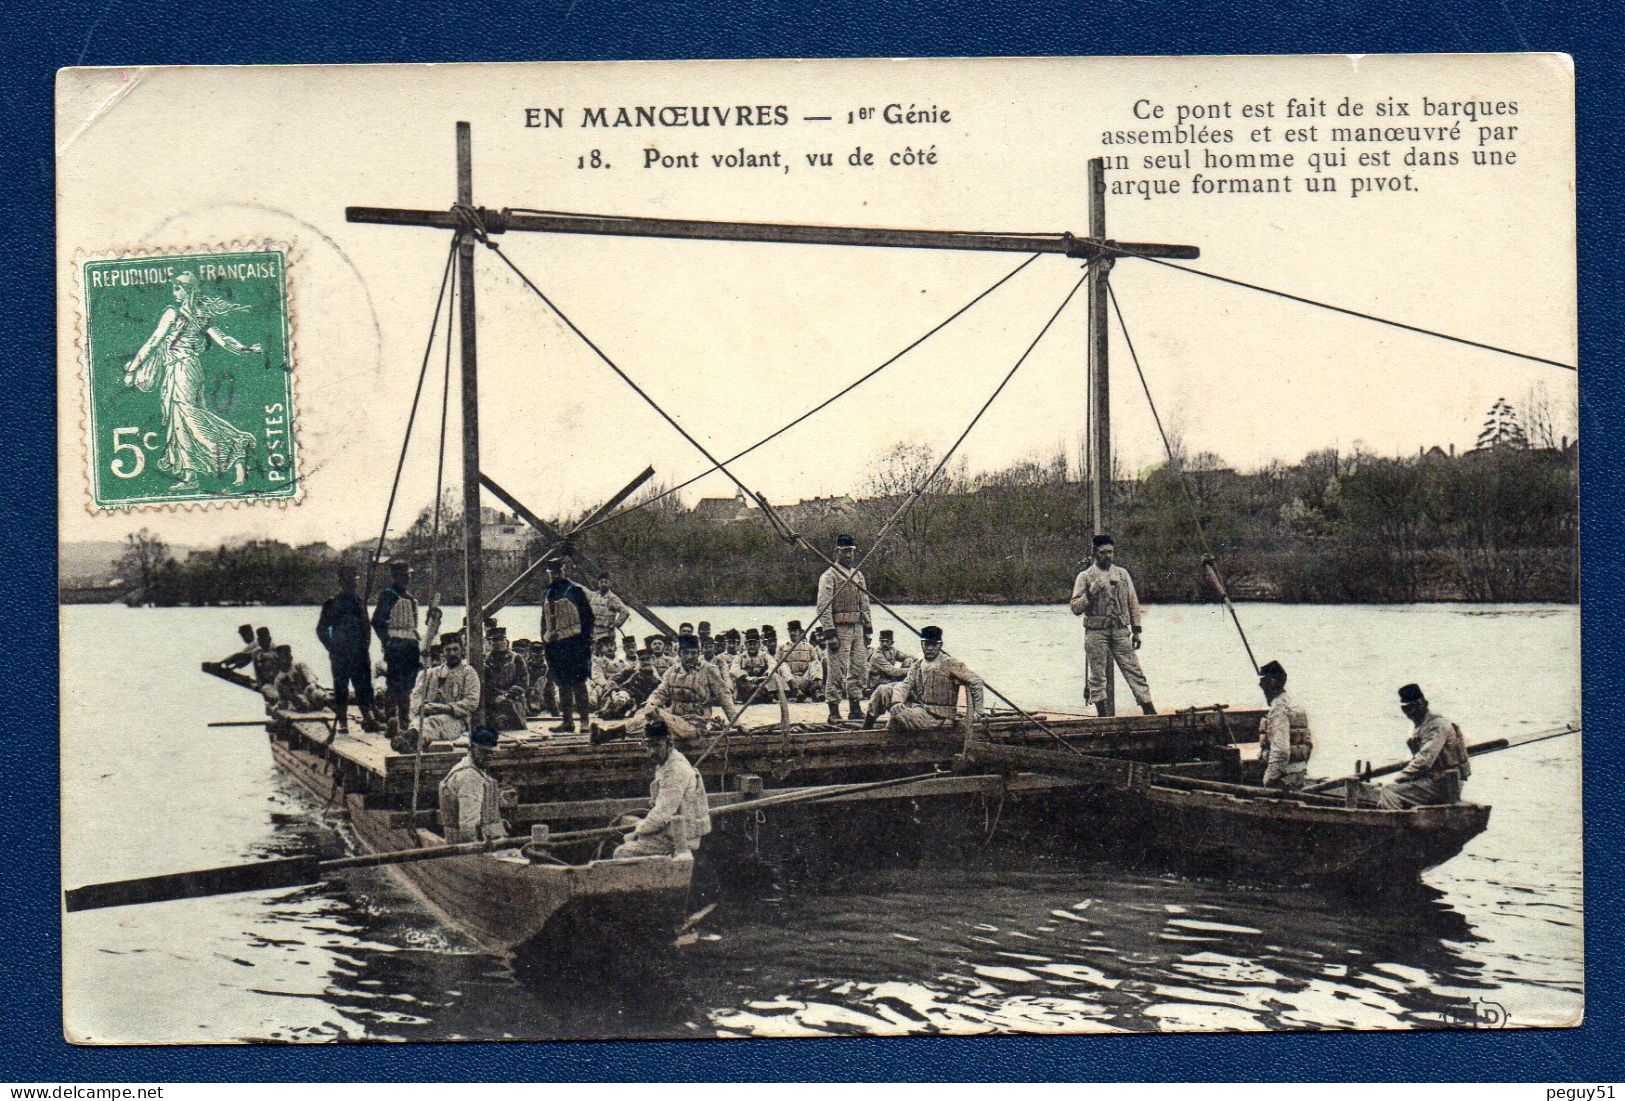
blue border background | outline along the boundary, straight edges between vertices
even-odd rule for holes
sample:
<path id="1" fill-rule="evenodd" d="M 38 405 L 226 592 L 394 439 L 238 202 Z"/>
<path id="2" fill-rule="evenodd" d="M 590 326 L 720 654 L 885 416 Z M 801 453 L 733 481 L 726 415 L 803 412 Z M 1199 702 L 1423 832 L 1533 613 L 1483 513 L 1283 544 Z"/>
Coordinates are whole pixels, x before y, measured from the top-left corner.
<path id="1" fill-rule="evenodd" d="M 6 0 L 0 111 L 5 187 L 0 193 L 6 417 L 0 443 L 8 555 L 0 584 L 0 724 L 10 754 L 0 900 L 4 904 L 0 958 L 0 1080 L 53 1082 L 259 1080 L 925 1079 L 1244 1080 L 1292 1079 L 1605 1081 L 1620 1078 L 1620 801 L 1615 800 L 1621 696 L 1611 668 L 1617 645 L 1607 608 L 1619 600 L 1618 556 L 1607 549 L 1620 531 L 1618 402 L 1609 400 L 1619 372 L 1621 153 L 1621 23 L 1615 3 L 1278 1 L 1254 9 L 1164 0 L 1112 0 L 1087 4 L 732 0 L 694 6 L 555 0 L 516 6 L 492 0 L 446 6 L 413 0 L 150 3 Z M 55 566 L 53 71 L 72 64 L 291 63 L 720 57 L 1513 51 L 1560 50 L 1575 56 L 1578 94 L 1582 434 L 1586 439 L 1583 511 L 1586 718 L 1587 1024 L 1572 1031 L 1455 1033 L 463 1045 L 350 1045 L 316 1048 L 72 1048 L 60 1031 Z M 1506 653 L 1509 705 L 1517 698 L 1518 654 Z"/>

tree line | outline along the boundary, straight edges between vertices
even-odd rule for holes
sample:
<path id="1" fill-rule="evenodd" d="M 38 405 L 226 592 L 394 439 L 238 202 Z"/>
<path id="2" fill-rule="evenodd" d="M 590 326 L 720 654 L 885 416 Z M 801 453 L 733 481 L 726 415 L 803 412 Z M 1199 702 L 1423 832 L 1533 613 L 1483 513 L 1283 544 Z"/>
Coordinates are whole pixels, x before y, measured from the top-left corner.
<path id="1" fill-rule="evenodd" d="M 1133 572 L 1143 600 L 1198 603 L 1216 598 L 1201 563 L 1211 551 L 1238 598 L 1313 603 L 1447 601 L 1574 601 L 1578 591 L 1578 472 L 1576 447 L 1534 447 L 1522 436 L 1496 440 L 1470 453 L 1399 458 L 1324 450 L 1248 474 L 1235 473 L 1214 456 L 1177 457 L 1132 480 L 1114 479 L 1106 497 L 1120 562 Z M 1089 560 L 1087 488 L 1069 477 L 1065 453 L 977 475 L 950 465 L 903 510 L 937 457 L 924 446 L 901 443 L 875 461 L 858 495 L 789 526 L 815 546 L 828 550 L 838 532 L 850 531 L 865 552 L 884 528 L 887 536 L 864 566 L 872 589 L 886 601 L 1051 603 L 1066 598 L 1076 571 Z M 614 574 L 617 586 L 654 605 L 804 604 L 822 565 L 755 510 L 752 519 L 723 523 L 700 517 L 658 487 L 648 487 L 622 513 L 581 537 L 581 551 Z M 163 604 L 307 603 L 330 596 L 338 552 L 322 543 L 299 547 L 263 539 L 195 553 L 178 562 L 147 532 L 132 535 L 118 571 L 140 602 Z M 451 493 L 442 502 L 438 536 L 428 507 L 391 548 L 418 561 L 418 588 L 427 596 L 429 566 L 438 554 L 444 602 L 462 602 L 458 502 Z M 490 555 L 485 570 L 491 592 L 507 583 L 523 562 Z M 531 559 L 547 547 L 538 537 L 521 557 Z M 540 580 L 517 598 L 530 603 L 540 595 Z"/>

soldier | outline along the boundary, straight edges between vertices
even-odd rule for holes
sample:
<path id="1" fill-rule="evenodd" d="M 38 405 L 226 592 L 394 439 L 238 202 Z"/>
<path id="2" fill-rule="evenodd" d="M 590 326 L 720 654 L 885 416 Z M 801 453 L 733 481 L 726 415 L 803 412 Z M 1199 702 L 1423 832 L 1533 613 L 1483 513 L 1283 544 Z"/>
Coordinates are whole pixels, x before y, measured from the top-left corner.
<path id="1" fill-rule="evenodd" d="M 634 734 L 651 718 L 657 715 L 668 725 L 673 735 L 680 739 L 693 737 L 712 721 L 714 707 L 721 707 L 730 725 L 738 722 L 738 711 L 726 680 L 718 670 L 701 664 L 697 638 L 683 635 L 679 640 L 680 663 L 666 672 L 638 715 L 627 726 Z"/>
<path id="2" fill-rule="evenodd" d="M 672 732 L 660 718 L 654 717 L 645 725 L 644 733 L 655 772 L 650 788 L 650 811 L 642 818 L 626 817 L 619 823 L 632 829 L 612 854 L 615 859 L 655 856 L 676 856 L 696 850 L 704 836 L 711 831 L 710 811 L 702 777 L 682 753 L 672 745 Z"/>
<path id="3" fill-rule="evenodd" d="M 719 666 L 723 668 L 725 672 L 730 669 L 733 663 L 741 654 L 742 637 L 736 629 L 730 629 L 725 636 L 723 652 L 719 656 Z"/>
<path id="4" fill-rule="evenodd" d="M 630 612 L 622 600 L 612 591 L 610 575 L 605 571 L 600 571 L 597 578 L 597 587 L 588 594 L 594 618 L 593 639 L 595 643 L 601 638 L 608 638 L 613 646 L 615 635 L 630 617 Z"/>
<path id="5" fill-rule="evenodd" d="M 338 731 L 347 733 L 349 690 L 353 683 L 364 730 L 376 729 L 373 719 L 373 693 L 370 675 L 370 631 L 365 606 L 357 593 L 357 570 L 346 563 L 336 569 L 339 592 L 323 603 L 316 627 L 317 637 L 328 653 L 333 685 L 333 706 L 336 714 Z"/>
<path id="6" fill-rule="evenodd" d="M 895 649 L 893 632 L 890 628 L 879 631 L 879 646 L 870 657 L 868 677 L 870 692 L 866 707 L 865 728 L 873 727 L 879 716 L 887 713 L 895 701 L 901 683 L 906 677 L 914 660 Z"/>
<path id="7" fill-rule="evenodd" d="M 261 626 L 256 630 L 256 649 L 252 661 L 256 686 L 263 695 L 267 687 L 274 688 L 275 679 L 281 671 L 279 658 L 269 628 Z M 274 692 L 267 699 L 274 699 Z"/>
<path id="8" fill-rule="evenodd" d="M 566 550 L 550 556 L 546 566 L 550 582 L 543 596 L 542 619 L 542 639 L 551 677 L 558 690 L 561 722 L 552 732 L 574 732 L 573 716 L 579 714 L 584 727 L 588 723 L 589 709 L 586 684 L 591 674 L 592 655 L 591 644 L 595 629 L 592 607 L 585 590 L 564 576 Z"/>
<path id="9" fill-rule="evenodd" d="M 466 734 L 481 705 L 481 687 L 479 675 L 464 661 L 463 644 L 459 634 L 447 633 L 442 636 L 443 665 L 426 670 L 415 686 L 411 700 L 411 711 L 418 723 L 390 744 L 399 752 L 412 752 L 420 742 L 426 745 L 435 741 L 452 742 Z"/>
<path id="10" fill-rule="evenodd" d="M 331 695 L 318 682 L 315 675 L 308 665 L 293 659 L 290 645 L 281 644 L 275 647 L 280 671 L 274 681 L 275 702 L 278 707 L 297 712 L 313 712 L 327 707 L 331 702 Z"/>
<path id="11" fill-rule="evenodd" d="M 887 729 L 892 732 L 922 732 L 951 727 L 958 718 L 957 701 L 961 685 L 966 689 L 967 704 L 961 728 L 969 735 L 983 707 L 983 679 L 961 662 L 942 653 L 943 630 L 935 626 L 926 626 L 921 632 L 922 660 L 911 667 L 895 693 L 891 709 L 887 717 Z M 866 719 L 865 727 L 873 726 L 873 719 Z"/>
<path id="12" fill-rule="evenodd" d="M 665 637 L 658 634 L 652 634 L 646 638 L 646 644 L 651 654 L 651 663 L 657 674 L 663 676 L 668 671 L 676 666 L 677 662 L 667 651 Z"/>
<path id="13" fill-rule="evenodd" d="M 495 750 L 499 743 L 499 733 L 492 728 L 483 726 L 475 729 L 470 735 L 467 755 L 455 764 L 439 785 L 439 811 L 443 837 L 450 844 L 508 837 L 501 815 L 504 796 L 489 768 Z"/>
<path id="14" fill-rule="evenodd" d="M 710 621 L 698 621 L 696 631 L 701 643 L 703 655 L 706 642 L 713 640 L 712 627 Z"/>
<path id="15" fill-rule="evenodd" d="M 1398 692 L 1402 711 L 1413 723 L 1414 731 L 1406 744 L 1414 756 L 1390 784 L 1369 787 L 1363 801 L 1385 809 L 1398 809 L 1460 802 L 1463 785 L 1470 776 L 1471 770 L 1465 739 L 1457 726 L 1441 714 L 1432 711 L 1420 687 L 1413 683 L 1401 687 Z"/>
<path id="16" fill-rule="evenodd" d="M 790 698 L 798 700 L 811 699 L 822 691 L 824 680 L 824 671 L 819 652 L 805 637 L 800 620 L 791 620 L 787 625 L 789 640 L 776 654 L 782 660 L 781 670 Z"/>
<path id="17" fill-rule="evenodd" d="M 1115 548 L 1111 535 L 1101 533 L 1093 538 L 1094 561 L 1077 575 L 1069 607 L 1074 615 L 1084 617 L 1088 699 L 1100 716 L 1113 713 L 1106 697 L 1114 660 L 1144 714 L 1157 713 L 1136 653 L 1142 642 L 1141 610 L 1131 575 L 1121 567 L 1113 564 Z"/>
<path id="18" fill-rule="evenodd" d="M 1270 661 L 1260 668 L 1259 685 L 1270 707 L 1268 713 L 1260 722 L 1260 761 L 1264 766 L 1263 785 L 1295 790 L 1304 787 L 1307 781 L 1307 764 L 1314 748 L 1307 713 L 1286 694 L 1287 673 L 1278 661 Z"/>
<path id="19" fill-rule="evenodd" d="M 756 629 L 747 629 L 745 636 L 745 651 L 733 660 L 728 672 L 735 701 L 747 701 L 764 682 L 774 663 L 772 658 L 762 649 L 760 636 Z"/>
<path id="20" fill-rule="evenodd" d="M 491 648 L 486 658 L 483 679 L 484 703 L 488 724 L 498 730 L 521 731 L 526 729 L 527 698 L 529 683 L 529 675 L 525 660 L 509 646 L 506 627 L 495 626 L 489 629 L 487 636 Z"/>
<path id="21" fill-rule="evenodd" d="M 422 658 L 418 628 L 418 602 L 410 590 L 413 568 L 406 559 L 394 559 L 389 564 L 391 584 L 380 594 L 371 619 L 373 630 L 379 637 L 386 666 L 386 681 L 397 721 L 404 727 L 410 720 L 410 699 L 420 671 Z"/>
<path id="22" fill-rule="evenodd" d="M 593 713 L 599 712 L 616 680 L 627 671 L 627 667 L 615 656 L 613 636 L 599 636 L 595 641 L 591 675 L 587 685 L 589 707 Z"/>
<path id="23" fill-rule="evenodd" d="M 622 636 L 622 660 L 629 667 L 636 665 L 639 651 L 638 641 L 634 635 L 627 634 Z"/>
<path id="24" fill-rule="evenodd" d="M 623 719 L 642 707 L 662 679 L 654 673 L 649 649 L 638 650 L 636 664 L 621 675 L 611 687 L 600 708 L 600 717 L 606 720 Z M 616 735 L 594 727 L 590 741 L 595 745 Z"/>
<path id="25" fill-rule="evenodd" d="M 220 668 L 230 670 L 238 669 L 251 665 L 255 656 L 259 650 L 254 627 L 249 624 L 239 625 L 238 632 L 243 645 L 231 654 L 215 663 Z"/>
<path id="26" fill-rule="evenodd" d="M 862 718 L 866 659 L 863 653 L 863 629 L 871 624 L 870 603 L 865 579 L 861 571 L 855 570 L 856 544 L 852 535 L 843 533 L 837 536 L 834 563 L 820 576 L 817 599 L 818 620 L 827 632 L 836 635 L 837 645 L 828 650 L 825 685 L 825 695 L 831 721 L 840 721 L 839 702 L 843 696 L 848 700 L 849 718 Z"/>
<path id="27" fill-rule="evenodd" d="M 778 638 L 774 624 L 764 624 L 760 629 L 760 635 L 764 650 L 770 654 L 776 654 L 779 647 Z"/>

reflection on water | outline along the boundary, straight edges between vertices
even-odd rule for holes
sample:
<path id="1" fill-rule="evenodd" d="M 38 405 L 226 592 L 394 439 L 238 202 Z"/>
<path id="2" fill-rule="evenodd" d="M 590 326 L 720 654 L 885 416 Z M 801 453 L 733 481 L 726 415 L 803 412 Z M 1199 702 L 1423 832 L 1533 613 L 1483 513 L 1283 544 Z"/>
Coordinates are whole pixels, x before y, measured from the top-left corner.
<path id="1" fill-rule="evenodd" d="M 1300 887 L 1250 885 L 1022 853 L 1007 832 L 976 859 L 853 873 L 815 887 L 759 884 L 721 906 L 681 950 L 583 980 L 485 955 L 443 926 L 389 873 L 375 870 L 304 889 L 75 914 L 65 921 L 64 979 L 69 1031 L 91 1043 L 490 1038 L 1440 1027 L 1493 1002 L 1517 1024 L 1571 1022 L 1582 1010 L 1582 901 L 1578 837 L 1578 744 L 1566 739 L 1477 760 L 1469 795 L 1495 806 L 1489 830 L 1416 888 L 1367 898 Z M 203 725 L 251 712 L 240 692 L 195 674 L 196 661 L 228 646 L 240 611 L 67 608 L 64 615 L 64 874 L 68 884 L 297 853 L 334 855 L 353 847 L 345 825 L 273 768 L 262 735 Z M 1328 774 L 1359 757 L 1386 759 L 1404 730 L 1387 706 L 1393 686 L 1424 665 L 1431 694 L 1476 738 L 1560 723 L 1572 715 L 1577 672 L 1575 609 L 1311 608 L 1246 608 L 1252 627 L 1303 683 Z M 961 651 L 1018 699 L 1045 700 L 1032 686 L 1076 679 L 1074 637 L 1058 637 L 1053 608 L 924 609 L 946 623 L 981 622 Z M 1200 655 L 1197 644 L 1212 644 L 1209 609 L 1160 608 L 1151 623 L 1162 640 L 1145 658 L 1165 706 L 1249 697 L 1244 677 Z M 111 632 L 138 629 L 166 639 L 157 679 L 100 645 Z M 1481 660 L 1483 652 L 1515 653 L 1534 668 L 1517 715 L 1508 715 L 1503 664 Z M 294 641 L 306 634 L 311 609 L 254 609 L 253 617 Z M 681 618 L 769 620 L 775 612 L 695 609 Z M 1315 662 L 1314 648 L 1335 637 L 1343 666 Z M 970 639 L 1010 639 L 1002 651 Z"/>

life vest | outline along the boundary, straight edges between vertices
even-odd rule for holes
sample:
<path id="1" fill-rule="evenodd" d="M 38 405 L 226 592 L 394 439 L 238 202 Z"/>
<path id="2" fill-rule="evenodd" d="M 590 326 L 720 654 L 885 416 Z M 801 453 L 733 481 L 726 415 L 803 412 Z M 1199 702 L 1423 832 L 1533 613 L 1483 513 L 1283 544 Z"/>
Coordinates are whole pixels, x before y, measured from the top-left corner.
<path id="1" fill-rule="evenodd" d="M 960 684 L 950 673 L 949 667 L 940 660 L 934 661 L 924 661 L 915 667 L 911 674 L 914 691 L 912 695 L 913 701 L 933 710 L 946 709 L 952 712 L 957 706 Z"/>
<path id="2" fill-rule="evenodd" d="M 832 621 L 837 625 L 853 625 L 861 622 L 861 593 L 859 587 L 862 583 L 862 574 L 854 570 L 850 575 L 836 569 L 831 609 Z M 847 581 L 848 575 L 852 581 Z"/>
<path id="3" fill-rule="evenodd" d="M 670 710 L 681 716 L 709 716 L 713 700 L 713 694 L 703 666 L 691 673 L 679 668 L 668 674 L 663 682 L 666 686 L 667 705 Z"/>
<path id="4" fill-rule="evenodd" d="M 387 634 L 389 639 L 396 639 L 418 641 L 417 621 L 417 602 L 410 594 L 401 593 L 391 609 Z"/>
<path id="5" fill-rule="evenodd" d="M 465 773 L 472 773 L 478 778 L 482 795 L 479 820 L 479 828 L 485 839 L 502 835 L 502 823 L 500 805 L 500 791 L 496 779 L 473 764 L 472 759 L 465 756 L 447 774 L 438 788 L 439 809 L 443 835 L 450 839 L 458 832 L 460 819 L 460 797 L 458 791 Z M 459 837 L 459 841 L 473 841 L 481 838 Z"/>
<path id="6" fill-rule="evenodd" d="M 560 598 L 547 598 L 544 604 L 543 627 L 545 633 L 551 631 L 550 642 L 559 642 L 578 637 L 581 633 L 581 620 L 578 608 L 570 596 L 574 586 L 567 584 Z"/>
<path id="7" fill-rule="evenodd" d="M 804 640 L 786 647 L 784 664 L 794 676 L 799 677 L 805 675 L 816 657 L 816 653 L 811 645 Z"/>
<path id="8" fill-rule="evenodd" d="M 1438 721 L 1448 724 L 1449 731 L 1444 744 L 1434 763 L 1433 773 L 1453 774 L 1463 781 L 1467 780 L 1471 773 L 1470 759 L 1467 751 L 1465 739 L 1458 726 L 1441 716 Z"/>
<path id="9" fill-rule="evenodd" d="M 1289 754 L 1288 761 L 1293 764 L 1305 763 L 1310 759 L 1313 749 L 1313 739 L 1306 710 L 1288 700 L 1286 707 L 1289 723 Z M 1267 738 L 1261 738 L 1260 751 L 1260 760 L 1267 762 L 1269 755 L 1269 744 Z M 1263 736 L 1267 731 L 1267 718 L 1260 721 L 1260 732 Z"/>
<path id="10" fill-rule="evenodd" d="M 765 653 L 759 652 L 755 655 L 741 654 L 737 663 L 744 674 L 754 677 L 761 677 L 765 675 L 770 666 L 769 659 Z"/>

